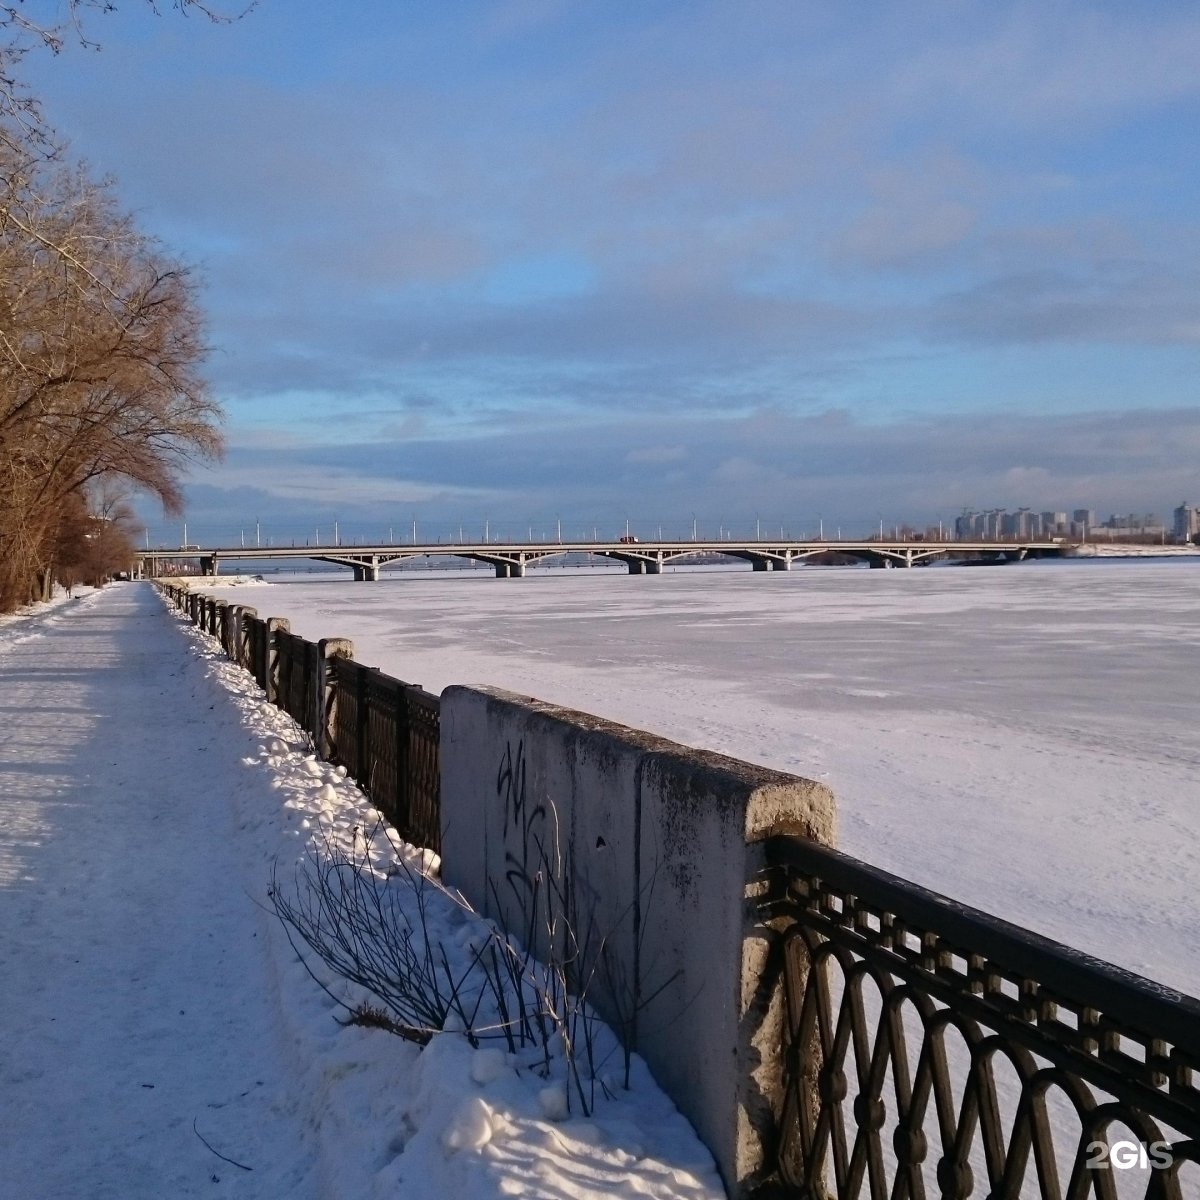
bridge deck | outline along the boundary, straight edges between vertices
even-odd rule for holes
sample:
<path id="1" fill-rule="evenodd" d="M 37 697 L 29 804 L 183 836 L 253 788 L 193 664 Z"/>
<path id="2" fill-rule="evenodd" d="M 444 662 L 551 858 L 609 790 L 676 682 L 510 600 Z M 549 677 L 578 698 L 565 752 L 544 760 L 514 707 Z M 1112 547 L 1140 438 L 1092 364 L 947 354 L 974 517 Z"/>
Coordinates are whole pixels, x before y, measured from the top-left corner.
<path id="1" fill-rule="evenodd" d="M 792 564 L 830 553 L 847 555 L 877 567 L 913 567 L 947 555 L 965 555 L 996 562 L 1033 557 L 1060 556 L 1070 548 L 1060 540 L 972 541 L 765 539 L 760 540 L 507 542 L 275 546 L 193 548 L 153 551 L 142 554 L 142 571 L 154 574 L 161 560 L 198 560 L 203 574 L 216 574 L 221 561 L 276 560 L 305 558 L 348 566 L 357 579 L 377 579 L 382 566 L 417 557 L 464 557 L 492 565 L 500 577 L 522 577 L 528 564 L 567 554 L 587 554 L 607 557 L 626 564 L 631 574 L 660 574 L 665 564 L 703 555 L 719 555 L 749 561 L 757 571 L 788 570 Z"/>

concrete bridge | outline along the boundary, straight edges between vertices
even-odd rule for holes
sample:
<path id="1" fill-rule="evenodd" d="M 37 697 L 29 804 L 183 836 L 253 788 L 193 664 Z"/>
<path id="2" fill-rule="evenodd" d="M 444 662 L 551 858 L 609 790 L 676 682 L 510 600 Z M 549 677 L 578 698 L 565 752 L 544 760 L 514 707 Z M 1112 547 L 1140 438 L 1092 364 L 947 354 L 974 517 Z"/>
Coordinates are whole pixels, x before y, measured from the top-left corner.
<path id="1" fill-rule="evenodd" d="M 523 543 L 513 542 L 298 546 L 282 547 L 221 547 L 147 551 L 141 554 L 141 573 L 156 576 L 163 561 L 197 560 L 202 575 L 217 576 L 222 562 L 309 559 L 350 567 L 355 581 L 377 581 L 383 566 L 416 558 L 464 558 L 492 565 L 498 578 L 522 578 L 530 564 L 556 556 L 584 553 L 606 557 L 625 564 L 630 574 L 661 574 L 665 565 L 702 555 L 718 555 L 750 562 L 755 571 L 789 570 L 793 564 L 835 551 L 878 568 L 921 566 L 946 555 L 966 556 L 975 561 L 1001 563 L 1036 557 L 1061 557 L 1070 547 L 1062 541 L 840 541 L 814 540 L 778 540 L 648 541 Z"/>

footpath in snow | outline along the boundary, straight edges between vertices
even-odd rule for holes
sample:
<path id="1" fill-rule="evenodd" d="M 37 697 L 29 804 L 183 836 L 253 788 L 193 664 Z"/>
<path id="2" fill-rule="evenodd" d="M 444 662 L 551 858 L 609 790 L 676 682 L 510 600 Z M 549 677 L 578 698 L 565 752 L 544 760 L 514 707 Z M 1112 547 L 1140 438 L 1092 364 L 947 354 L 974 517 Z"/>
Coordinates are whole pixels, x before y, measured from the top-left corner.
<path id="1" fill-rule="evenodd" d="M 631 1093 L 615 1086 L 586 1119 L 546 1099 L 563 1082 L 495 1049 L 474 1050 L 456 1034 L 437 1035 L 425 1050 L 379 1030 L 342 1026 L 337 1019 L 358 998 L 314 966 L 332 995 L 311 979 L 266 905 L 273 864 L 283 877 L 328 840 L 355 845 L 377 816 L 355 787 L 312 757 L 304 737 L 209 640 L 174 619 L 148 584 L 117 585 L 0 627 L 0 1003 L 5 1033 L 0 1060 L 0 1198 L 15 1200 L 190 1197 L 429 1198 L 647 1196 L 691 1198 L 723 1196 L 710 1156 L 637 1063 Z M 468 946 L 475 919 L 456 909 L 443 918 L 448 939 Z M 422 856 L 386 840 L 371 854 Z"/>

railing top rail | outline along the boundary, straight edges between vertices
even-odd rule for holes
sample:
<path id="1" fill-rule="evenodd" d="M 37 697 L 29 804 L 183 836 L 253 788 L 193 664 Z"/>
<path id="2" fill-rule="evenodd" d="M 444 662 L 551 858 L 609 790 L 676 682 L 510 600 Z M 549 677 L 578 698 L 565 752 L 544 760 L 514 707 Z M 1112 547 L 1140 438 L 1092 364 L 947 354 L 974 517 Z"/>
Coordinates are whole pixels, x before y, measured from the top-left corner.
<path id="1" fill-rule="evenodd" d="M 358 662 L 350 658 L 335 658 L 330 665 L 336 678 L 343 678 L 348 681 L 364 674 L 367 678 L 367 686 L 372 691 L 394 695 L 402 691 L 406 693 L 409 701 L 436 712 L 440 706 L 440 698 L 437 694 L 429 692 L 419 686 L 386 674 L 376 668 Z"/>
<path id="2" fill-rule="evenodd" d="M 440 696 L 434 693 L 429 692 L 417 685 L 407 685 L 409 702 L 433 711 L 440 711 Z"/>
<path id="3" fill-rule="evenodd" d="M 1144 1032 L 1147 1038 L 1166 1039 L 1189 1056 L 1200 1060 L 1200 1000 L 871 866 L 843 853 L 802 838 L 778 835 L 767 840 L 768 863 L 819 880 L 897 918 L 914 931 L 935 932 L 944 944 L 952 945 L 962 957 L 981 956 L 997 968 L 1036 979 L 1049 993 L 1082 1006 L 1098 1007 L 1127 1027 Z"/>

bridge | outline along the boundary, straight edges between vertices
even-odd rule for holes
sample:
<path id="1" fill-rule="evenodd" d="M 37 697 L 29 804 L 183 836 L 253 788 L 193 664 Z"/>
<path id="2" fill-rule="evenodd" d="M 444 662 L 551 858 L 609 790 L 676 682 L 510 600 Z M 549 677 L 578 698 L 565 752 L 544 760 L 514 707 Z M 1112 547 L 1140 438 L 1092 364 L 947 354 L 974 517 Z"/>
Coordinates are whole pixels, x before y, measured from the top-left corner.
<path id="1" fill-rule="evenodd" d="M 222 562 L 309 559 L 351 568 L 355 581 L 378 581 L 382 567 L 419 558 L 463 558 L 491 565 L 498 578 L 523 578 L 527 567 L 542 560 L 569 554 L 593 554 L 625 564 L 630 574 L 660 575 L 667 564 L 713 554 L 749 562 L 755 571 L 789 570 L 794 565 L 832 552 L 864 562 L 872 568 L 921 567 L 942 556 L 963 556 L 980 563 L 1003 563 L 1039 557 L 1061 557 L 1070 547 L 1061 540 L 995 542 L 991 541 L 778 540 L 638 541 L 617 541 L 453 543 L 245 547 L 187 547 L 177 550 L 151 550 L 140 553 L 140 569 L 143 575 L 159 575 L 162 562 L 197 561 L 202 575 L 217 576 Z"/>

